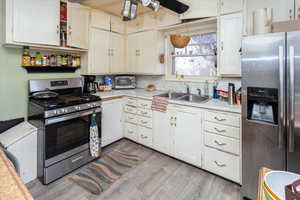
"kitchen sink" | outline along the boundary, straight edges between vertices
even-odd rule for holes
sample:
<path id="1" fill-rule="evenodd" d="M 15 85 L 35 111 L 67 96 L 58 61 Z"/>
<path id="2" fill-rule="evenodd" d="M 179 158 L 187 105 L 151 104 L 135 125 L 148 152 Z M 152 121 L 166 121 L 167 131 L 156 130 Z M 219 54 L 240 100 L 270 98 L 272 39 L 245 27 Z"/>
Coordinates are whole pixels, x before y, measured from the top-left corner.
<path id="1" fill-rule="evenodd" d="M 168 98 L 174 100 L 175 100 L 186 95 L 186 93 L 170 92 L 172 93 L 168 92 L 170 93 L 166 93 L 159 95 L 156 96 Z"/>
<path id="2" fill-rule="evenodd" d="M 205 97 L 197 95 L 191 94 L 190 95 L 186 95 L 178 98 L 176 100 L 189 102 L 198 103 L 202 103 L 210 99 L 208 98 L 210 97 Z"/>
<path id="3" fill-rule="evenodd" d="M 170 93 L 166 93 L 158 95 L 156 96 L 163 97 L 173 100 L 183 101 L 197 103 L 202 103 L 208 100 L 209 98 L 210 97 L 205 97 L 193 94 L 188 95 L 187 93 L 181 93 L 174 92 Z"/>

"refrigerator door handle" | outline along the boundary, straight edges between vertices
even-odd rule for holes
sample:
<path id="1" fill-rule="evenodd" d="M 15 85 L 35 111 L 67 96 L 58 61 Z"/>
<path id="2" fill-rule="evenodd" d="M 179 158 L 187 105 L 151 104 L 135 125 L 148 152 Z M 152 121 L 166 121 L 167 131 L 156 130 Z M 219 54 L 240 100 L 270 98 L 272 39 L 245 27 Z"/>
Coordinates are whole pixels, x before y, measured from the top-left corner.
<path id="1" fill-rule="evenodd" d="M 279 109 L 280 113 L 279 118 L 279 124 L 278 141 L 278 145 L 279 149 L 281 149 L 283 148 L 284 136 L 285 118 L 285 103 L 284 86 L 285 88 L 284 79 L 284 48 L 283 46 L 279 46 L 279 81 L 280 85 L 279 92 Z"/>
<path id="2" fill-rule="evenodd" d="M 289 49 L 289 60 L 290 58 L 289 75 L 290 91 L 289 98 L 290 96 L 289 108 L 289 114 L 290 118 L 289 121 L 290 121 L 288 129 L 288 148 L 289 152 L 294 152 L 295 146 L 294 132 L 295 118 L 295 84 L 294 86 L 295 80 L 294 68 L 295 66 L 295 55 L 294 50 L 295 52 L 294 46 L 290 46 Z"/>

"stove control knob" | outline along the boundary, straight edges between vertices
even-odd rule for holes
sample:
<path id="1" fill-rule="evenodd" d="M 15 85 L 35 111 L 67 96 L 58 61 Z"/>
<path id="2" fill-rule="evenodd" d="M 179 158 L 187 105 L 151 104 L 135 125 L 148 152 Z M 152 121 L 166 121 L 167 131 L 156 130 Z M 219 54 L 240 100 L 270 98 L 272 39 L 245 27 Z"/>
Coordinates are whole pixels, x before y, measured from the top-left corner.
<path id="1" fill-rule="evenodd" d="M 57 115 L 57 110 L 54 110 L 52 111 L 53 115 Z"/>
<path id="2" fill-rule="evenodd" d="M 60 111 L 61 113 L 65 113 L 67 111 L 65 109 L 61 109 Z"/>

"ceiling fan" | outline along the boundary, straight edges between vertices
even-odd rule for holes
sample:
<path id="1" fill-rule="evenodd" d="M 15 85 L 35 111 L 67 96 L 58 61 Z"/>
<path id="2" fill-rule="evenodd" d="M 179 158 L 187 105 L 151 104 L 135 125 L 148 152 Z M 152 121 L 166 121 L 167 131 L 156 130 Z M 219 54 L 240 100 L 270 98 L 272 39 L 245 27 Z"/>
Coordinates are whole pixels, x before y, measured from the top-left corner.
<path id="1" fill-rule="evenodd" d="M 131 18 L 130 16 L 130 19 L 134 19 L 136 16 L 137 2 L 139 1 L 143 4 L 141 5 L 148 7 L 154 11 L 158 11 L 159 7 L 162 6 L 179 14 L 183 14 L 185 12 L 189 9 L 189 6 L 179 1 L 175 0 L 123 0 L 124 2 L 124 8 L 127 6 L 129 6 L 129 2 L 130 4 L 130 8 L 134 10 L 135 12 L 134 11 Z M 81 3 L 88 0 L 68 0 L 71 2 L 77 3 Z M 124 9 L 123 10 L 122 13 L 124 17 Z M 132 6 L 133 4 L 133 8 Z"/>

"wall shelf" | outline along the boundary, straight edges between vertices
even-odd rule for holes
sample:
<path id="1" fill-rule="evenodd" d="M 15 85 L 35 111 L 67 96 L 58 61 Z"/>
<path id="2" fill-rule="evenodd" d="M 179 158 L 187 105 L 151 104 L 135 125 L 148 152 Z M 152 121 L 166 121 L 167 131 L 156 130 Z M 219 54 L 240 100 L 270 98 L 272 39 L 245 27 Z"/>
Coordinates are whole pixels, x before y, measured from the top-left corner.
<path id="1" fill-rule="evenodd" d="M 57 67 L 49 66 L 31 66 L 27 67 L 23 66 L 22 67 L 27 70 L 28 73 L 72 73 L 76 71 L 76 70 L 80 68 L 81 67 L 77 67 L 61 66 L 55 66 Z"/>

